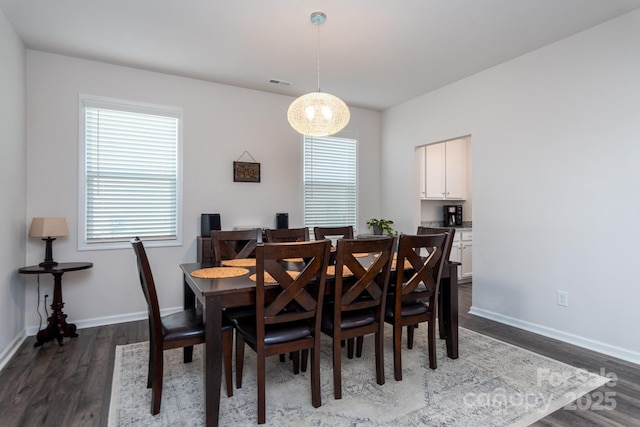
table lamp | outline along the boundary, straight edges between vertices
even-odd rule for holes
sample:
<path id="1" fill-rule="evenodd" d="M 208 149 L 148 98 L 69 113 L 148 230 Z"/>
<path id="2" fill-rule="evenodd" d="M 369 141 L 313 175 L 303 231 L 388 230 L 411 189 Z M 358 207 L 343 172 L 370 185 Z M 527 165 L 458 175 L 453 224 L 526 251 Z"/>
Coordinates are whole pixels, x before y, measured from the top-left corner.
<path id="1" fill-rule="evenodd" d="M 39 237 L 46 242 L 45 254 L 45 258 L 43 262 L 39 264 L 41 267 L 50 268 L 59 264 L 53 260 L 52 253 L 52 242 L 57 237 L 68 236 L 69 234 L 67 223 L 65 217 L 49 217 L 45 218 L 41 217 L 34 217 L 32 221 L 29 233 L 29 237 Z"/>

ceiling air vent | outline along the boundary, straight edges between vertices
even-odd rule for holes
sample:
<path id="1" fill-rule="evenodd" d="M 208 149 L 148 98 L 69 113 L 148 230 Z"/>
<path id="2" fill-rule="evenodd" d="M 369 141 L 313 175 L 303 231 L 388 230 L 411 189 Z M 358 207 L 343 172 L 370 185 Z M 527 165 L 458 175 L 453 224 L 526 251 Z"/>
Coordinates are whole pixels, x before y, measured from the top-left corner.
<path id="1" fill-rule="evenodd" d="M 282 80 L 274 79 L 270 79 L 269 82 L 271 84 L 279 85 L 284 86 L 291 86 L 292 84 L 291 82 Z"/>

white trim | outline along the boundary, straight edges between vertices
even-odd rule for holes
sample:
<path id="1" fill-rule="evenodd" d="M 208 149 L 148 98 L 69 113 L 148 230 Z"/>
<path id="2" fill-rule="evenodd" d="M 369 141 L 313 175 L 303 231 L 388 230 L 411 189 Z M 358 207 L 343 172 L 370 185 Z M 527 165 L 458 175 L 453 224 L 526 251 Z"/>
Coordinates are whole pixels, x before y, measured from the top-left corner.
<path id="1" fill-rule="evenodd" d="M 27 338 L 26 330 L 23 330 L 22 332 L 15 336 L 11 343 L 5 347 L 0 355 L 0 371 L 4 368 L 17 352 Z"/>
<path id="2" fill-rule="evenodd" d="M 580 336 L 568 333 L 555 329 L 524 321 L 490 311 L 477 308 L 472 306 L 468 313 L 484 318 L 521 329 L 577 346 L 636 364 L 640 364 L 640 353 L 635 352 L 615 346 L 609 345 L 602 342 L 593 340 Z"/>
<path id="3" fill-rule="evenodd" d="M 148 314 L 146 310 L 139 312 L 131 313 L 112 316 L 108 316 L 97 318 L 69 321 L 76 325 L 78 330 L 94 327 L 117 324 L 148 319 Z M 161 309 L 161 315 L 163 316 L 177 312 L 182 311 L 183 307 L 173 307 L 171 308 Z M 35 336 L 38 331 L 38 326 L 34 325 L 26 328 L 26 336 Z"/>
<path id="4" fill-rule="evenodd" d="M 86 196 L 85 155 L 86 146 L 85 135 L 85 107 L 96 107 L 171 117 L 178 119 L 177 166 L 176 188 L 177 194 L 176 205 L 176 238 L 171 240 L 155 240 L 149 239 L 145 242 L 145 246 L 152 247 L 160 247 L 183 246 L 184 235 L 183 228 L 183 117 L 183 108 L 169 105 L 147 103 L 80 93 L 78 97 L 78 158 L 79 162 L 78 173 L 78 219 L 77 224 L 78 230 L 77 245 L 78 251 L 93 250 L 128 249 L 131 244 L 127 241 L 97 243 L 87 244 L 86 239 Z"/>

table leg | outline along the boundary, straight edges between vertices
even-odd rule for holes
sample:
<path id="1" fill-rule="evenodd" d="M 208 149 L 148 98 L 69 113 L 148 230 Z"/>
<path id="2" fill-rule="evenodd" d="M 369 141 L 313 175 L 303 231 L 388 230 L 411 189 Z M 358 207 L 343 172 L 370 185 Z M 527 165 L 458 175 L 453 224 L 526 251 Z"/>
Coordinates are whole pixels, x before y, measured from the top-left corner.
<path id="1" fill-rule="evenodd" d="M 222 305 L 220 299 L 216 297 L 207 297 L 205 303 L 204 310 L 205 332 L 206 337 L 205 344 L 204 370 L 205 374 L 205 418 L 207 427 L 214 427 L 218 426 L 222 371 Z"/>
<path id="2" fill-rule="evenodd" d="M 444 325 L 447 353 L 448 357 L 454 359 L 458 359 L 458 291 L 457 268 L 457 264 L 450 264 L 445 266 L 449 268 L 448 277 L 443 277 L 441 283 L 441 289 L 442 303 L 440 307 L 442 311 L 442 318 Z"/>
<path id="3" fill-rule="evenodd" d="M 63 313 L 62 309 L 64 305 L 62 298 L 62 292 L 61 285 L 63 272 L 53 273 L 54 279 L 54 290 L 52 303 L 51 305 L 52 313 L 48 320 L 48 326 L 43 330 L 39 331 L 36 337 L 36 342 L 33 347 L 38 347 L 51 340 L 57 339 L 59 345 L 63 346 L 63 337 L 77 337 L 76 329 L 76 325 L 66 322 L 67 315 Z"/>

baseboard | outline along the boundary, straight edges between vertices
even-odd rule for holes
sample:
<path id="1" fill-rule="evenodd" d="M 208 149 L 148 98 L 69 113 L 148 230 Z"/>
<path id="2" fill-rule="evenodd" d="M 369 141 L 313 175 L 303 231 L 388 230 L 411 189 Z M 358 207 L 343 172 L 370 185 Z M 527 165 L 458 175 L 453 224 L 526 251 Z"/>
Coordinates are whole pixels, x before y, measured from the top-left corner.
<path id="1" fill-rule="evenodd" d="M 18 350 L 26 339 L 28 337 L 24 329 L 23 331 L 16 336 L 9 345 L 6 346 L 0 354 L 0 370 L 2 370 L 7 363 L 8 363 Z"/>
<path id="2" fill-rule="evenodd" d="M 75 324 L 78 330 L 93 327 L 136 321 L 148 319 L 148 315 L 147 311 L 138 312 L 112 316 L 108 316 L 81 320 L 76 319 L 68 322 Z M 161 310 L 161 315 L 171 314 L 179 311 L 183 309 L 182 307 L 174 307 Z M 31 326 L 26 329 L 26 336 L 33 336 L 37 334 L 39 330 L 37 325 L 35 326 Z"/>
<path id="3" fill-rule="evenodd" d="M 490 311 L 477 308 L 472 306 L 468 313 L 481 317 L 511 326 L 574 345 L 636 364 L 640 364 L 640 353 L 635 352 L 576 335 L 524 321 Z"/>
<path id="4" fill-rule="evenodd" d="M 132 313 L 120 315 L 80 320 L 74 320 L 72 323 L 76 324 L 78 330 L 87 328 L 115 324 L 148 319 L 147 311 L 142 312 Z M 31 326 L 26 328 L 15 337 L 9 345 L 5 347 L 0 355 L 0 371 L 7 364 L 19 349 L 26 339 L 31 336 L 35 336 L 39 330 L 38 326 Z M 182 310 L 182 306 L 160 310 L 162 315 L 167 315 Z"/>

